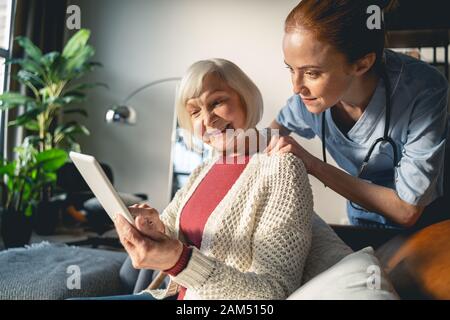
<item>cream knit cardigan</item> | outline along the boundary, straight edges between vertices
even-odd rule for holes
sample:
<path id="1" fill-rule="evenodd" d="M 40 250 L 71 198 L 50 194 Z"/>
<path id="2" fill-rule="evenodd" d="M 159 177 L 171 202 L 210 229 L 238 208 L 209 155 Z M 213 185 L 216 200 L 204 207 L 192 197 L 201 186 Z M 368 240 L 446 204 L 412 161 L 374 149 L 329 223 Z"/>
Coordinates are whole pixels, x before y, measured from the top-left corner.
<path id="1" fill-rule="evenodd" d="M 176 294 L 180 285 L 187 288 L 185 299 L 285 299 L 301 285 L 303 269 L 311 245 L 312 229 L 313 198 L 308 176 L 302 161 L 292 154 L 275 155 L 255 154 L 251 158 L 245 169 L 225 196 L 211 214 L 205 225 L 200 250 L 194 247 L 191 258 L 186 268 L 176 276 L 171 278 L 167 289 L 145 290 L 158 299 Z M 160 216 L 166 227 L 166 233 L 170 236 L 185 241 L 183 236 L 179 231 L 180 214 L 187 201 L 219 157 L 215 156 L 194 170 L 184 187 L 177 192 L 174 198 Z"/>

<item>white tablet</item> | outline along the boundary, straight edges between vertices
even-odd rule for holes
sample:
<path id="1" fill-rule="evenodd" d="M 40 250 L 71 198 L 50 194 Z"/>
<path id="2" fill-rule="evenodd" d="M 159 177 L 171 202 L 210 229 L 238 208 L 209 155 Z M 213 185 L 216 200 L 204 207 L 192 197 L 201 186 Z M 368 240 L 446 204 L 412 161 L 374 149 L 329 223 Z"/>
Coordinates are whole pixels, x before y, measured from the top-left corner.
<path id="1" fill-rule="evenodd" d="M 98 162 L 93 156 L 83 154 L 71 151 L 69 155 L 78 170 L 100 203 L 111 218 L 114 221 L 116 214 L 122 214 L 127 220 L 129 222 L 134 225 L 134 219 L 114 188 Z"/>

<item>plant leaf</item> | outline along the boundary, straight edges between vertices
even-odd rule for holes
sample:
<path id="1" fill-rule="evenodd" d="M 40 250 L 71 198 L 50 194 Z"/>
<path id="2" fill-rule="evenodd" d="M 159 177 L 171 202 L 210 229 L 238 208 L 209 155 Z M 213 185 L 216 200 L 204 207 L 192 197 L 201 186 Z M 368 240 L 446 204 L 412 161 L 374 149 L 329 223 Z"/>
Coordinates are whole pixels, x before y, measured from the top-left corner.
<path id="1" fill-rule="evenodd" d="M 77 78 L 81 77 L 85 73 L 93 71 L 96 67 L 102 67 L 102 64 L 98 62 L 88 62 L 84 64 L 79 68 L 79 74 L 78 72 Z"/>
<path id="2" fill-rule="evenodd" d="M 98 82 L 94 82 L 96 83 L 84 83 L 76 85 L 68 89 L 67 88 L 67 93 L 69 93 L 73 91 L 82 91 L 88 89 L 90 89 L 101 86 L 107 89 L 109 89 L 108 85 L 104 83 Z"/>
<path id="3" fill-rule="evenodd" d="M 35 45 L 34 45 L 32 41 L 26 37 L 21 36 L 17 36 L 19 37 L 16 37 L 16 40 L 21 47 L 24 48 L 26 54 L 34 60 L 38 62 L 39 62 L 42 56 L 42 53 L 40 49 Z"/>
<path id="4" fill-rule="evenodd" d="M 22 105 L 34 100 L 29 97 L 13 92 L 8 92 L 0 95 L 0 109 L 6 109 L 18 106 L 18 105 Z"/>
<path id="5" fill-rule="evenodd" d="M 26 70 L 34 73 L 38 75 L 44 75 L 45 71 L 44 70 L 39 64 L 34 61 L 30 59 L 25 58 L 17 61 L 17 62 L 22 68 Z"/>
<path id="6" fill-rule="evenodd" d="M 4 63 L 5 65 L 8 64 L 17 64 L 19 63 L 24 59 L 20 58 L 6 58 Z"/>
<path id="7" fill-rule="evenodd" d="M 73 74 L 81 70 L 83 66 L 87 61 L 90 58 L 95 54 L 95 50 L 92 46 L 86 45 L 85 47 L 81 48 L 77 54 L 73 56 L 66 60 L 65 64 L 65 68 L 66 77 L 70 77 L 75 75 Z"/>
<path id="8" fill-rule="evenodd" d="M 42 168 L 46 171 L 51 171 L 49 172 L 55 171 L 65 164 L 68 158 L 67 154 L 64 150 L 58 149 L 51 149 L 41 152 L 36 155 L 36 164 Z"/>
<path id="9" fill-rule="evenodd" d="M 36 118 L 39 114 L 43 112 L 43 110 L 38 108 L 35 108 L 28 111 L 27 111 L 19 116 L 14 120 L 9 122 L 8 125 L 9 126 L 18 126 L 23 125 L 36 119 Z"/>
<path id="10" fill-rule="evenodd" d="M 44 67 L 50 68 L 55 62 L 57 59 L 61 57 L 61 56 L 60 52 L 54 51 L 47 53 L 41 57 L 40 61 L 43 66 L 44 64 Z"/>
<path id="11" fill-rule="evenodd" d="M 88 112 L 86 110 L 79 108 L 75 109 L 65 110 L 62 112 L 65 114 L 80 114 L 84 116 L 84 117 L 88 117 Z"/>
<path id="12" fill-rule="evenodd" d="M 63 105 L 69 104 L 73 102 L 81 102 L 85 100 L 86 98 L 86 96 L 82 93 L 76 92 L 72 92 L 72 95 L 67 95 L 53 99 L 51 99 L 47 102 L 50 104 L 54 104 Z"/>
<path id="13" fill-rule="evenodd" d="M 35 120 L 31 120 L 29 121 L 24 125 L 27 130 L 32 131 L 39 131 L 39 125 L 37 121 Z"/>
<path id="14" fill-rule="evenodd" d="M 19 81 L 24 84 L 27 82 L 32 82 L 30 83 L 37 84 L 43 86 L 45 85 L 44 81 L 38 76 L 36 74 L 26 70 L 20 70 L 17 74 L 15 78 Z"/>
<path id="15" fill-rule="evenodd" d="M 7 162 L 6 164 L 2 164 L 0 167 L 0 175 L 2 175 L 7 174 L 5 175 L 10 176 L 14 175 L 15 169 L 15 162 Z"/>
<path id="16" fill-rule="evenodd" d="M 39 136 L 35 135 L 30 135 L 26 137 L 25 136 L 24 142 L 28 143 L 33 146 L 35 147 L 39 146 L 38 145 L 42 140 Z M 35 131 L 39 131 L 37 130 L 32 130 Z"/>
<path id="17" fill-rule="evenodd" d="M 30 204 L 26 207 L 25 212 L 26 213 L 24 213 L 26 217 L 31 217 L 33 212 L 33 206 Z"/>
<path id="18" fill-rule="evenodd" d="M 88 129 L 84 126 L 80 124 L 75 124 L 67 127 L 62 130 L 62 133 L 66 135 L 83 134 L 88 136 L 90 133 Z"/>
<path id="19" fill-rule="evenodd" d="M 73 35 L 69 40 L 65 46 L 63 50 L 62 56 L 67 59 L 69 59 L 78 54 L 79 51 L 86 46 L 86 44 L 90 36 L 90 31 L 86 29 L 81 29 Z"/>

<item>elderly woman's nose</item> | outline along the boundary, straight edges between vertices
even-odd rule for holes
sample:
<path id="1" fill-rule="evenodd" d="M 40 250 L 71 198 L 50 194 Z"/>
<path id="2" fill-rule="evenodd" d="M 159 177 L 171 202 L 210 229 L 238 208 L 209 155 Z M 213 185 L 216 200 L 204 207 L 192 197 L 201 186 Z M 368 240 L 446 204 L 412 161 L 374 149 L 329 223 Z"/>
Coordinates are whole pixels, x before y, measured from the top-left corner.
<path id="1" fill-rule="evenodd" d="M 215 115 L 213 111 L 209 112 L 205 112 L 203 118 L 203 122 L 205 127 L 211 127 L 213 123 L 217 120 L 217 116 Z"/>

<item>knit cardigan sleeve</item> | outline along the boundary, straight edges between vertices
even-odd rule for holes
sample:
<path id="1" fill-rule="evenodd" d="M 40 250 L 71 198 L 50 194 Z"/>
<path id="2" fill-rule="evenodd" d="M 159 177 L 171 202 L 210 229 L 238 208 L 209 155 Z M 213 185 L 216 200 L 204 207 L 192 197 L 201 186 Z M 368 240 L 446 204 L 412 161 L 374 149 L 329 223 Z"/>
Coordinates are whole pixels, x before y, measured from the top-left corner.
<path id="1" fill-rule="evenodd" d="M 193 290 L 203 299 L 285 299 L 301 285 L 302 274 L 311 243 L 312 233 L 311 223 L 313 208 L 313 201 L 311 188 L 303 162 L 291 154 L 272 156 L 270 161 L 262 168 L 266 192 L 257 205 L 257 222 L 253 231 L 252 244 L 252 264 L 248 272 L 242 272 L 208 255 L 193 247 L 192 255 L 187 267 L 173 279 L 176 283 Z"/>

